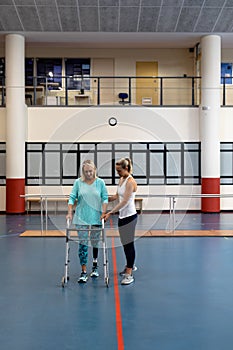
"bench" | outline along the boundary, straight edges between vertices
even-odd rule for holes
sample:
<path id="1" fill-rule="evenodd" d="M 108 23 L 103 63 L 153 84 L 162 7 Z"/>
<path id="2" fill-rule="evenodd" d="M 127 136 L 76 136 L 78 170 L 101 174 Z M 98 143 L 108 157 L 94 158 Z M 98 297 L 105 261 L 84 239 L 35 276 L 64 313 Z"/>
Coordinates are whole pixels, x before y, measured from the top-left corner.
<path id="1" fill-rule="evenodd" d="M 26 207 L 27 215 L 30 210 L 31 212 L 32 203 L 37 203 L 41 205 L 41 197 L 29 197 L 25 198 L 26 205 Z"/>
<path id="2" fill-rule="evenodd" d="M 64 197 L 63 198 L 61 197 L 51 197 L 50 199 L 50 197 L 46 199 L 48 204 L 50 202 L 55 204 L 55 209 L 54 207 L 55 214 L 57 213 L 58 209 L 58 204 L 60 203 L 64 203 L 68 204 L 68 198 Z M 67 210 L 67 205 L 66 208 Z"/>
<path id="3" fill-rule="evenodd" d="M 50 202 L 54 203 L 55 205 L 54 209 L 55 213 L 58 211 L 58 203 L 66 203 L 68 202 L 68 198 L 56 197 L 49 197 L 45 199 L 43 196 L 42 200 L 44 204 L 47 200 L 47 204 Z M 41 197 L 28 197 L 26 199 L 25 197 L 26 207 L 27 214 L 32 208 L 32 204 L 35 203 L 40 204 L 41 207 Z"/>

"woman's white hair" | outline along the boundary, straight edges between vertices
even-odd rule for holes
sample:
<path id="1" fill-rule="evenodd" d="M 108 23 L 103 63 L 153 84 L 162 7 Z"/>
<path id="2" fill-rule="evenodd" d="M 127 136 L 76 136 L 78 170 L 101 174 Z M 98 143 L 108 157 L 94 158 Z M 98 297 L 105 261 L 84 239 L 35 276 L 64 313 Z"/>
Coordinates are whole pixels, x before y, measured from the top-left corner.
<path id="1" fill-rule="evenodd" d="M 89 166 L 89 167 L 93 168 L 94 172 L 94 178 L 98 177 L 97 176 L 97 170 L 95 165 L 93 161 L 91 160 L 85 160 L 82 164 L 82 170 L 81 179 L 84 181 L 86 177 L 85 178 L 84 168 L 85 166 Z"/>

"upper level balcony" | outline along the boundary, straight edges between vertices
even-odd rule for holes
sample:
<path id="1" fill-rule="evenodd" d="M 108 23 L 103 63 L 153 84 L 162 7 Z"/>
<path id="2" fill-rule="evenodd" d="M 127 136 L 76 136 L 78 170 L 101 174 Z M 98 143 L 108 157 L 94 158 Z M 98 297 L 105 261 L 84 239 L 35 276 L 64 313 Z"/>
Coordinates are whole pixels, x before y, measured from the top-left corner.
<path id="1" fill-rule="evenodd" d="M 134 107 L 132 106 L 165 107 L 198 107 L 201 102 L 201 77 L 189 76 L 165 76 L 163 77 L 157 76 L 78 76 L 40 76 L 32 77 L 33 85 L 29 86 L 25 86 L 25 103 L 29 106 L 55 106 L 66 107 L 108 106 L 120 107 L 125 106 Z M 229 78 L 222 77 L 219 92 L 221 96 L 221 106 L 233 106 L 233 85 L 229 83 Z M 5 79 L 1 77 L 0 84 L 0 106 L 5 106 L 6 98 Z"/>

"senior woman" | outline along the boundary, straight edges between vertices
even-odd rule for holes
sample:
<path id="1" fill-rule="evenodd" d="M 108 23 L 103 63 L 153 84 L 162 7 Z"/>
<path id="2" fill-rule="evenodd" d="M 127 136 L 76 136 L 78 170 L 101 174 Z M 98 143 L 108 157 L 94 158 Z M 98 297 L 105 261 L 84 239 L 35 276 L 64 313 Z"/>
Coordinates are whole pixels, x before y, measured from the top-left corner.
<path id="1" fill-rule="evenodd" d="M 70 194 L 68 204 L 68 213 L 66 218 L 72 220 L 76 227 L 78 232 L 79 242 L 79 248 L 78 252 L 81 268 L 81 274 L 78 280 L 79 283 L 86 283 L 88 279 L 87 269 L 88 257 L 88 228 L 97 229 L 96 231 L 91 231 L 90 236 L 91 244 L 93 248 L 93 262 L 92 271 L 90 275 L 92 277 L 97 277 L 99 276 L 97 260 L 98 256 L 98 246 L 100 238 L 101 228 L 101 216 L 106 212 L 108 200 L 108 195 L 106 186 L 103 180 L 97 177 L 95 164 L 90 160 L 85 160 L 82 165 L 82 176 L 75 180 L 72 191 Z M 76 201 L 77 201 L 74 217 L 73 216 L 73 207 Z M 78 230 L 82 228 L 82 232 Z"/>

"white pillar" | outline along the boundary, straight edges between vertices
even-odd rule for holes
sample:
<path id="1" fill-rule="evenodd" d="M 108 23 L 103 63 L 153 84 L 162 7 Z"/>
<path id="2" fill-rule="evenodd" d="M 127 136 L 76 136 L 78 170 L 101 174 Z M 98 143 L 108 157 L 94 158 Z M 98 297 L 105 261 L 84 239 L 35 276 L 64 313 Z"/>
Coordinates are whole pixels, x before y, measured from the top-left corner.
<path id="1" fill-rule="evenodd" d="M 202 193 L 205 194 L 211 193 L 216 194 L 220 194 L 220 151 L 219 128 L 220 104 L 220 89 L 221 67 L 221 40 L 220 36 L 214 35 L 203 36 L 201 40 L 201 77 L 202 75 L 201 94 L 200 123 L 201 131 L 201 163 L 202 185 Z M 203 199 L 202 200 L 202 211 L 207 212 L 216 212 L 220 211 L 220 198 Z"/>
<path id="2" fill-rule="evenodd" d="M 6 35 L 5 55 L 6 61 L 6 213 L 19 213 L 25 211 L 24 199 L 20 198 L 20 194 L 25 194 L 25 139 L 26 117 L 25 94 L 25 56 L 24 52 L 25 48 L 25 41 L 23 35 L 14 34 Z"/>

